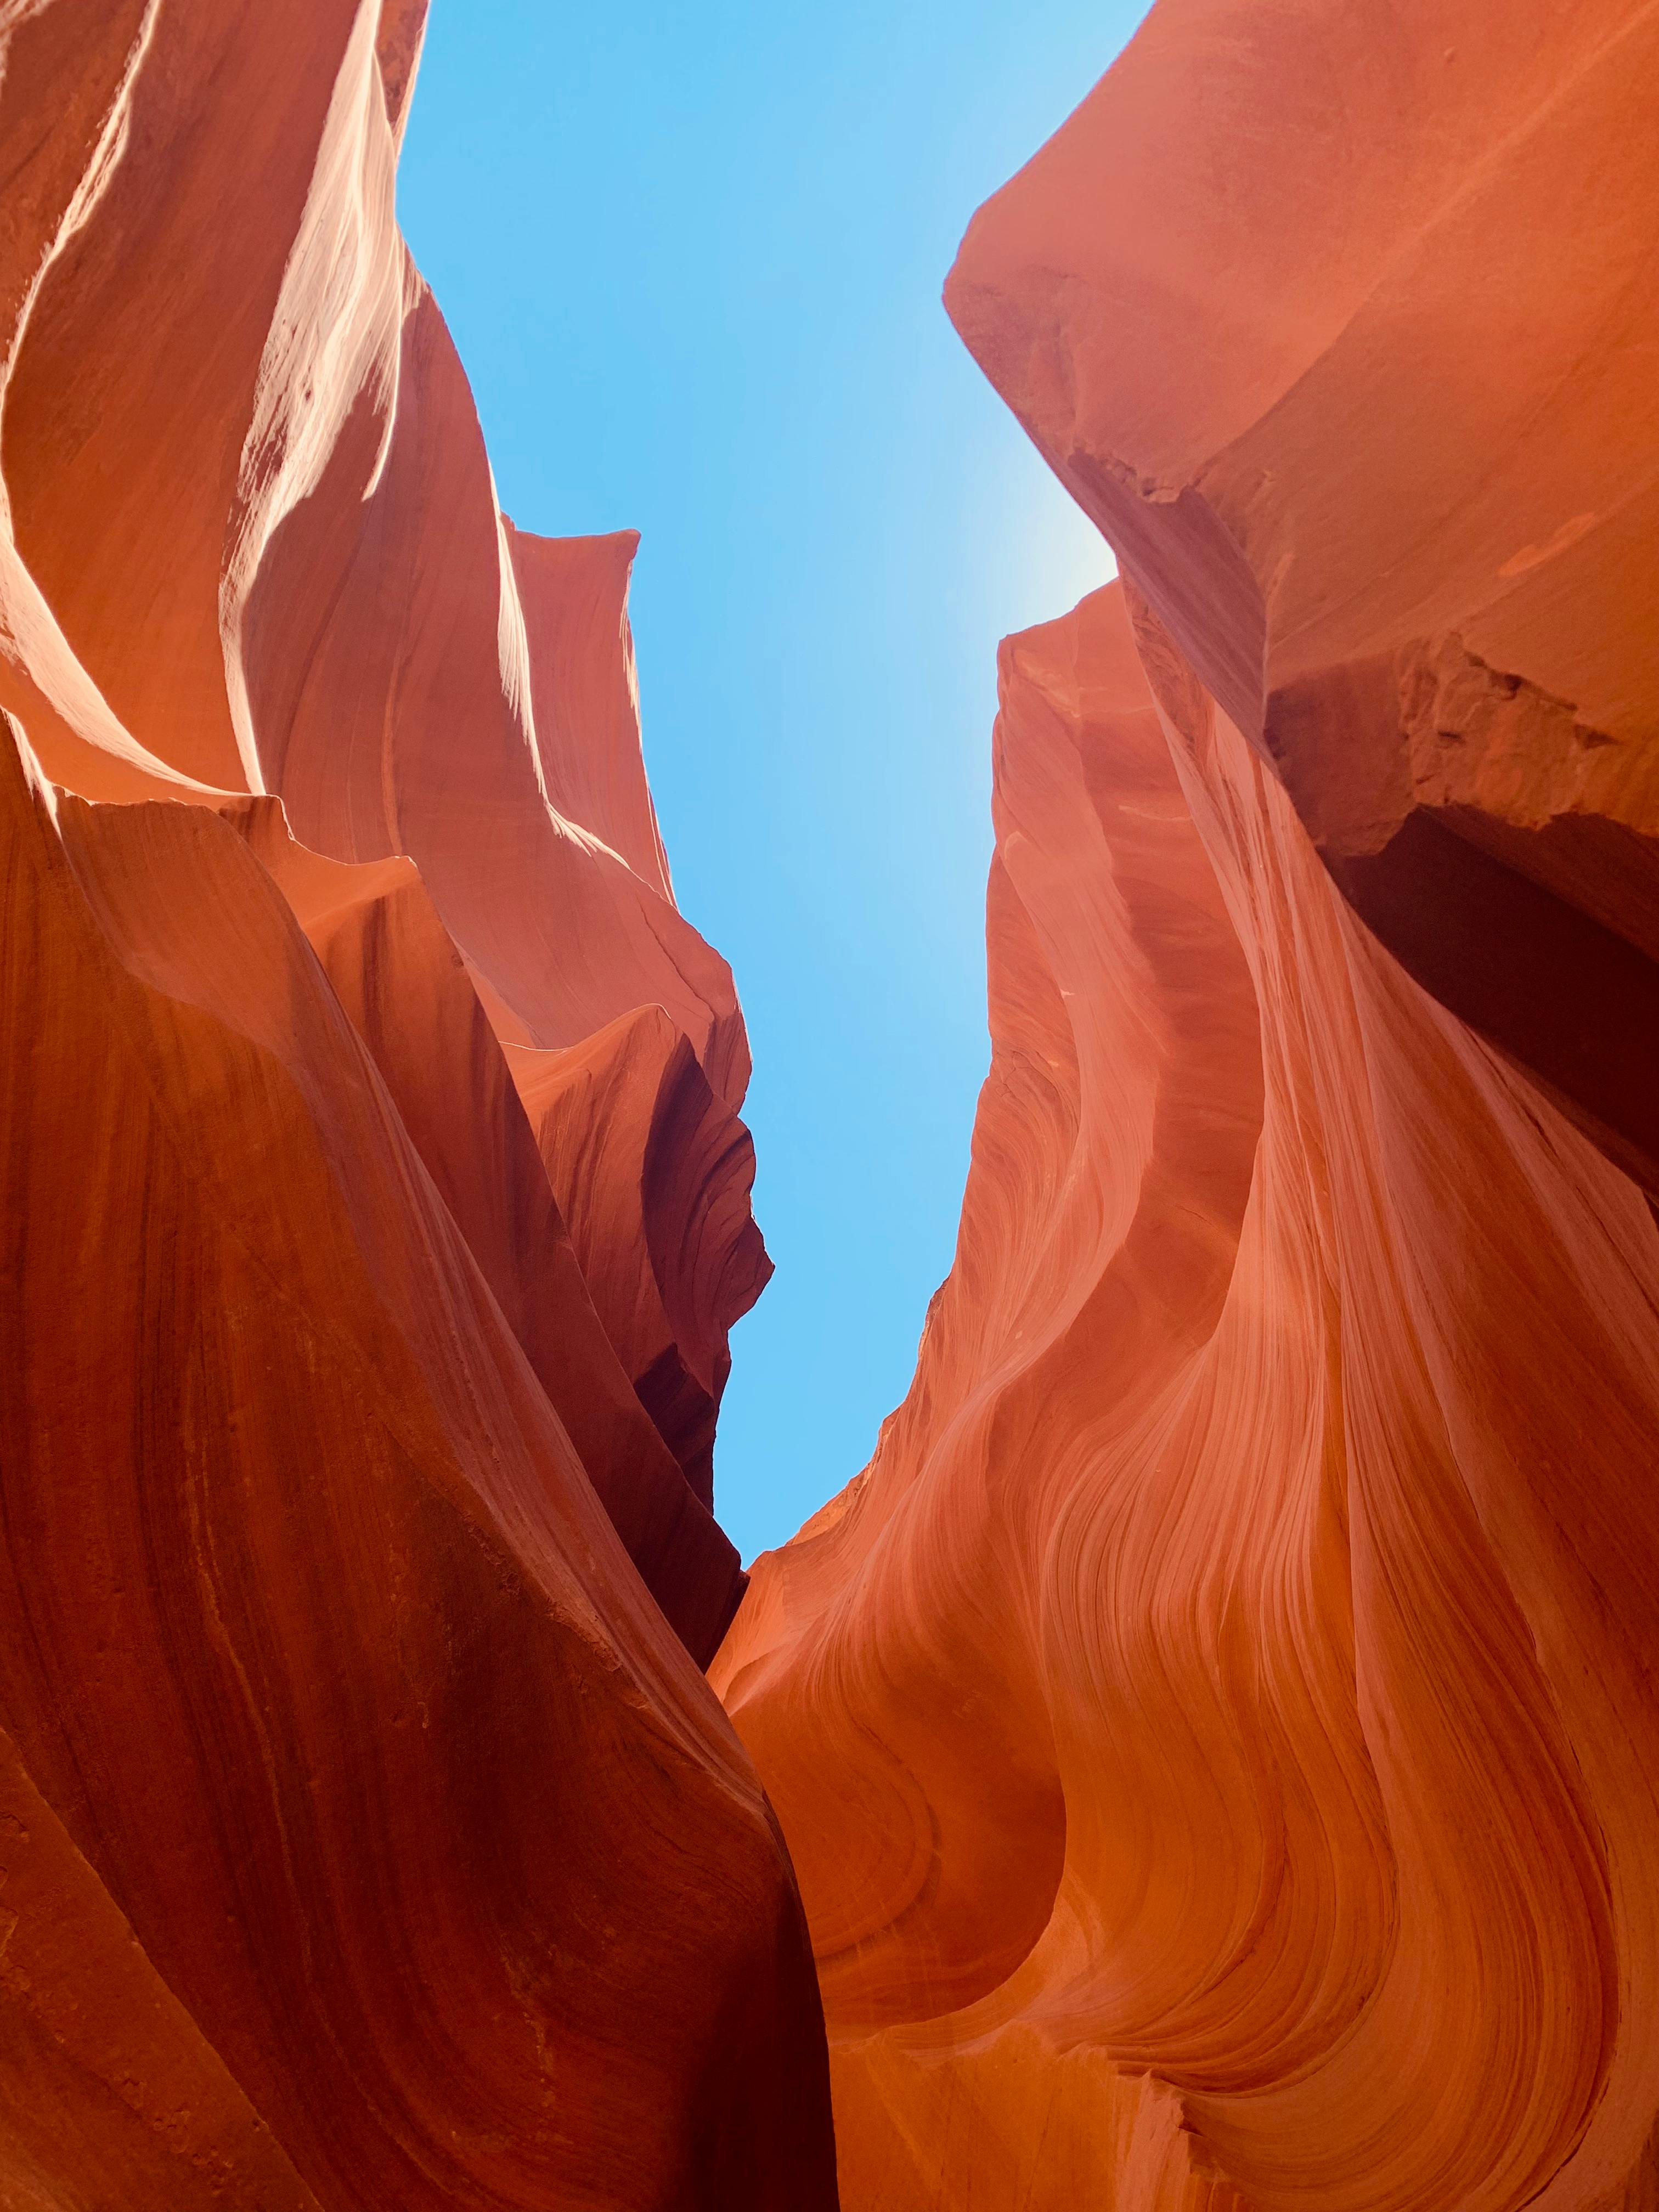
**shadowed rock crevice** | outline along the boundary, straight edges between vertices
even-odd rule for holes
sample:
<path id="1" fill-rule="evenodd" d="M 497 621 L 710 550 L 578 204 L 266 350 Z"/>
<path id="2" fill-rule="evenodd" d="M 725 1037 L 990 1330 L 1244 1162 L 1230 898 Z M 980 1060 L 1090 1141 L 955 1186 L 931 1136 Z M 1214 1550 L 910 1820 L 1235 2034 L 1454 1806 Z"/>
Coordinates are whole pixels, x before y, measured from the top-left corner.
<path id="1" fill-rule="evenodd" d="M 1659 1429 L 1658 1058 L 1659 669 L 1650 586 L 1659 542 L 1652 170 L 1638 88 L 1659 63 L 1659 14 L 1628 0 L 1572 11 L 1161 0 L 1101 86 L 971 224 L 945 297 L 968 345 L 1121 561 L 1125 583 L 1004 646 L 994 753 L 997 850 L 987 903 L 992 1050 L 952 1273 L 931 1308 L 911 1393 L 846 1493 L 760 1561 L 713 1672 L 783 1820 L 819 1953 L 845 2204 L 860 2212 L 1109 2204 L 1145 2212 L 1506 2212 L 1652 2207 L 1659 2064 L 1654 1438 Z"/>
<path id="2" fill-rule="evenodd" d="M 501 514 L 471 389 L 395 222 L 395 168 L 425 27 L 422 0 L 37 0 L 0 22 L 0 2202 L 36 2212 L 1659 2212 L 1659 313 L 1651 123 L 1659 6 L 1160 0 L 1108 77 L 970 226 L 945 299 L 974 355 L 1121 562 L 1122 580 L 1000 647 L 986 927 L 991 1044 L 953 1264 L 871 1464 L 747 1578 L 715 1519 L 714 1443 L 731 1333 L 771 1272 L 751 1206 L 748 1041 L 731 972 L 680 912 L 643 765 L 628 597 L 635 536 L 542 538 Z"/>
<path id="3" fill-rule="evenodd" d="M 729 971 L 676 909 L 642 766 L 625 600 L 633 539 L 532 539 L 501 517 L 466 380 L 394 224 L 392 183 L 424 23 L 421 5 L 334 0 L 264 18 L 186 0 L 143 9 L 52 0 L 0 21 L 0 153 L 10 217 L 0 580 L 0 2198 L 33 2208 L 471 2206 L 494 2212 L 831 2207 L 836 2197 L 822 2016 L 793 1870 L 757 1779 L 702 1675 L 744 1588 L 737 1553 L 713 1518 L 709 1460 L 729 1325 L 766 1278 L 741 1107 L 748 1051 Z M 602 1103 L 613 1127 L 563 1127 L 575 1153 L 638 1124 L 633 1176 L 556 1192 L 515 1073 L 638 1027 L 653 1042 Z M 635 1386 L 654 1358 L 692 1400 L 670 1445 Z M 641 1308 L 606 1306 L 617 1282 L 651 1287 L 649 1357 L 639 1362 Z"/>

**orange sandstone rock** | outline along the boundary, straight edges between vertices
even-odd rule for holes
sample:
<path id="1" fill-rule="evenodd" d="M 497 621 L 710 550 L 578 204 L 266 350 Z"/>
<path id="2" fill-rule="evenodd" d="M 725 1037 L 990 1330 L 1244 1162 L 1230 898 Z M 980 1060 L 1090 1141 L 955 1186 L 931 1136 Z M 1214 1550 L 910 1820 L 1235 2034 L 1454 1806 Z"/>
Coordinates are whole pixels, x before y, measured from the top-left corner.
<path id="1" fill-rule="evenodd" d="M 436 310 L 410 265 L 391 213 L 393 163 L 424 18 L 417 7 L 318 6 L 302 24 L 239 23 L 201 4 L 66 11 L 60 0 L 9 27 L 0 116 L 17 151 L 3 452 L 14 532 L 0 548 L 0 686 L 48 775 L 95 799 L 194 799 L 253 819 L 233 794 L 280 797 L 293 836 L 264 808 L 260 846 L 309 924 L 331 861 L 391 867 L 386 894 L 341 890 L 325 955 L 433 1171 L 645 1572 L 699 1658 L 707 1658 L 741 1587 L 736 1555 L 708 1519 L 708 1434 L 696 1495 L 664 1463 L 603 1346 L 492 1032 L 530 1048 L 569 1047 L 637 1008 L 662 1008 L 730 1118 L 741 1100 L 749 1057 L 729 972 L 677 913 L 643 773 L 624 601 L 632 538 L 558 543 L 516 533 L 500 518 L 469 392 Z M 719 1279 L 732 1236 L 757 1242 L 740 1172 L 720 1204 L 741 1214 L 719 1251 L 684 1255 L 682 1270 Z M 708 1313 L 690 1324 L 720 1340 L 725 1320 Z M 617 1241 L 641 1240 L 637 1216 L 616 1224 Z M 708 1353 L 706 1430 L 719 1393 Z"/>
<path id="2" fill-rule="evenodd" d="M 1649 2212 L 1658 2204 L 1659 1524 L 1651 1487 L 1659 1416 L 1659 1038 L 1653 568 L 1659 493 L 1647 94 L 1659 62 L 1652 11 L 1624 0 L 1571 10 L 1161 0 L 1107 80 L 971 227 L 946 293 L 962 333 L 1061 477 L 1114 543 L 1127 582 L 1003 647 L 988 933 L 993 1042 L 954 1269 L 929 1314 L 914 1386 L 863 1475 L 755 1573 L 714 1673 L 779 1810 L 803 1883 L 830 2029 L 844 2203 L 864 2212 L 1098 2203 L 1148 2212 Z"/>
<path id="3" fill-rule="evenodd" d="M 542 2206 L 830 2197 L 811 2123 L 815 2025 L 790 1880 L 752 1776 L 619 1545 L 562 1425 L 278 889 L 230 826 L 198 807 L 93 807 L 43 787 L 15 744 L 4 810 L 8 1031 L 30 1045 L 8 1060 L 5 1574 L 0 1701 L 27 1770 L 160 1972 L 321 2201 Z"/>
<path id="4" fill-rule="evenodd" d="M 712 1656 L 742 1592 L 738 1555 L 712 1517 L 712 1479 L 695 1491 L 655 1431 L 617 1354 L 627 1340 L 595 1311 L 593 1294 L 614 1267 L 637 1270 L 650 1264 L 643 1223 L 623 1205 L 586 1219 L 591 1248 L 578 1258 L 508 1068 L 518 1048 L 498 1044 L 461 961 L 407 858 L 350 866 L 312 854 L 292 840 L 276 802 L 264 798 L 226 805 L 289 901 L 346 1012 L 368 1047 L 406 1130 L 580 1456 L 584 1468 L 645 1580 L 699 1664 Z M 735 1230 L 764 1254 L 747 1205 L 748 1181 L 734 1193 L 742 1217 Z M 716 1261 L 724 1250 L 691 1223 L 686 1234 L 692 1249 Z M 696 1164 L 672 1132 L 659 1148 L 674 1165 Z M 611 1141 L 604 1128 L 587 1132 L 594 1143 Z"/>
<path id="5" fill-rule="evenodd" d="M 1273 760 L 1322 854 L 1359 912 L 1422 983 L 1539 1079 L 1625 1168 L 1659 1196 L 1659 647 L 1649 580 L 1659 548 L 1659 300 L 1650 247 L 1656 206 L 1649 121 L 1659 27 L 1641 0 L 1595 0 L 1567 9 L 1461 0 L 1381 11 L 1352 0 L 1299 0 L 1267 12 L 1242 0 L 1160 0 L 1121 58 L 1063 129 L 975 219 L 946 291 L 951 313 L 981 362 L 1071 490 L 1107 532 L 1191 666 L 1248 739 Z"/>
<path id="6" fill-rule="evenodd" d="M 793 1846 L 822 1983 L 848 2205 L 1166 2212 L 1652 2212 L 1659 2206 L 1659 1525 L 1650 1497 L 1659 1391 L 1653 634 L 1643 584 L 1658 513 L 1642 128 L 1654 27 L 1634 0 L 1560 11 L 1164 0 L 1108 81 L 973 228 L 948 295 L 969 343 L 1120 555 L 1129 581 L 1004 647 L 988 926 L 994 1042 L 955 1265 L 871 1468 L 754 1576 L 714 1673 Z M 0 13 L 0 2191 L 21 2206 L 830 2207 L 836 2200 L 822 2020 L 793 1875 L 755 1771 L 697 1673 L 743 1585 L 708 1504 L 727 1330 L 765 1280 L 741 1107 L 748 1049 L 728 970 L 678 914 L 642 768 L 625 599 L 633 539 L 539 540 L 501 517 L 460 364 L 395 228 L 392 178 L 424 21 L 420 0 L 321 0 L 264 15 L 192 0 L 55 0 Z"/>
<path id="7" fill-rule="evenodd" d="M 988 927 L 993 1042 L 954 1270 L 930 1311 L 915 1384 L 865 1473 L 781 1552 L 762 1559 L 714 1672 L 788 1835 L 809 1912 L 831 2033 L 843 2200 L 850 2207 L 1395 2208 L 1651 2205 L 1659 2055 L 1652 1869 L 1659 1863 L 1658 1523 L 1649 1493 L 1659 1413 L 1659 1232 L 1639 1191 L 1509 1063 L 1423 992 L 1345 906 L 1273 772 L 1194 677 L 1157 617 L 1115 586 L 1003 648 Z"/>
<path id="8" fill-rule="evenodd" d="M 108 2203 L 160 2212 L 228 2205 L 264 2212 L 319 2212 L 318 2203 L 185 2008 L 156 1972 L 117 1907 L 21 1766 L 14 1743 L 0 1737 L 0 2192 L 8 2204 L 27 2208 Z"/>
<path id="9" fill-rule="evenodd" d="M 638 877 L 669 899 L 672 895 L 669 871 L 642 763 L 636 675 L 626 599 L 639 534 L 629 531 L 600 538 L 549 539 L 518 531 L 508 522 L 507 535 L 529 647 L 538 750 L 548 796 L 564 818 L 581 823 L 623 857 Z"/>
<path id="10" fill-rule="evenodd" d="M 641 763 L 624 601 L 630 540 L 535 541 L 502 521 L 460 366 L 394 228 L 392 179 L 424 20 L 418 0 L 228 12 L 204 0 L 56 0 L 0 12 L 0 2195 L 20 2206 L 570 2208 L 832 2206 L 836 2200 L 822 2021 L 793 1872 L 751 1767 L 700 1674 L 743 1584 L 710 1510 L 706 1457 L 732 1303 L 764 1279 L 738 1108 L 748 1056 L 730 973 L 676 911 Z M 618 1112 L 649 1133 L 645 1185 L 586 1191 L 577 1252 L 501 1042 L 548 1060 L 623 1023 L 665 1040 Z M 660 1344 L 702 1389 L 695 1486 L 635 1387 L 638 1338 L 602 1318 L 591 1282 L 661 1281 Z"/>
<path id="11" fill-rule="evenodd" d="M 714 1435 L 718 1404 L 731 1365 L 726 1334 L 764 1288 L 772 1269 L 748 1206 L 755 1162 L 749 1132 L 714 1093 L 687 1042 L 660 1007 L 641 1008 L 566 1052 L 534 1053 L 509 1044 L 506 1052 L 537 1131 L 542 1158 L 600 1316 L 644 1407 L 699 1499 L 712 1507 Z"/>

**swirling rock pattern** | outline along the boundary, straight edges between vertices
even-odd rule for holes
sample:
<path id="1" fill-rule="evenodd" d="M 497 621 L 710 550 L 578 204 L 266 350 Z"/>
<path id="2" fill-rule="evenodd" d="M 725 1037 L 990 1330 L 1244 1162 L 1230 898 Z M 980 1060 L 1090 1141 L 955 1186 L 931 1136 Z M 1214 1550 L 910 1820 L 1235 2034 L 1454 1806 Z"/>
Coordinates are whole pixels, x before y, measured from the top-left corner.
<path id="1" fill-rule="evenodd" d="M 730 1370 L 728 1328 L 754 1304 L 772 1269 L 748 1207 L 754 1169 L 752 1142 L 744 1127 L 714 1093 L 689 1043 L 659 1006 L 635 1010 L 575 1048 L 543 1054 L 509 1045 L 506 1054 L 536 1127 L 541 1157 L 606 1332 L 632 1379 L 635 1391 L 698 1498 L 712 1510 L 714 1438 L 719 1401 Z"/>
<path id="2" fill-rule="evenodd" d="M 701 1674 L 743 1587 L 736 1554 L 713 1520 L 707 1462 L 730 1322 L 765 1279 L 739 1108 L 748 1053 L 728 970 L 677 912 L 641 758 L 625 597 L 633 539 L 541 541 L 500 517 L 465 380 L 394 226 L 392 179 L 422 30 L 419 0 L 228 10 L 211 0 L 40 0 L 0 9 L 0 2198 L 20 2208 L 439 2208 L 831 2207 L 836 2198 L 823 2024 L 793 1875 L 752 1769 Z M 643 1179 L 586 1184 L 573 1237 L 507 1056 L 551 1062 L 622 1024 L 662 1040 L 640 1089 L 602 1103 L 647 1133 Z M 654 1285 L 653 1369 L 595 1295 L 617 1279 Z M 683 1370 L 700 1387 L 694 1449 L 649 1396 L 649 1375 Z"/>
<path id="3" fill-rule="evenodd" d="M 754 1574 L 714 1674 L 776 1805 L 801 1878 L 830 2022 L 844 2203 L 862 2212 L 1104 2205 L 1141 2212 L 1650 2212 L 1659 2204 L 1658 1697 L 1659 1232 L 1654 1218 L 1656 686 L 1651 596 L 1658 459 L 1648 100 L 1654 10 L 1164 0 L 1100 88 L 971 227 L 945 297 L 979 360 L 1118 553 L 1126 581 L 1003 647 L 988 926 L 992 1044 L 953 1271 L 930 1311 L 912 1390 L 854 1484 Z"/>
<path id="4" fill-rule="evenodd" d="M 21 2208 L 827 2208 L 873 2211 L 1659 2212 L 1659 1044 L 1650 569 L 1659 503 L 1644 105 L 1658 16 L 1635 0 L 1574 8 L 1166 0 L 1072 123 L 975 222 L 947 295 L 969 345 L 1121 558 L 1127 580 L 1002 649 L 988 927 L 993 1046 L 954 1266 L 872 1465 L 749 1583 L 712 1516 L 712 1443 L 732 1324 L 766 1279 L 741 1109 L 749 1053 L 729 971 L 680 915 L 642 769 L 626 596 L 634 538 L 538 539 L 501 516 L 460 364 L 395 228 L 392 181 L 423 28 L 421 0 L 228 9 L 211 0 L 33 0 L 0 8 L 0 2197 Z"/>
<path id="5" fill-rule="evenodd" d="M 994 1045 L 953 1272 L 930 1313 L 915 1384 L 866 1472 L 787 1548 L 760 1561 L 714 1674 L 778 1808 L 804 1888 L 830 2027 L 847 2204 L 1485 2208 L 1650 2203 L 1659 2055 L 1651 1870 L 1659 1861 L 1659 1710 L 1650 1676 L 1659 1625 L 1659 1522 L 1649 1497 L 1659 1407 L 1659 1234 L 1641 1193 L 1515 1069 L 1417 986 L 1347 909 L 1273 774 L 1192 675 L 1155 616 L 1115 587 L 1004 647 L 988 927 Z"/>

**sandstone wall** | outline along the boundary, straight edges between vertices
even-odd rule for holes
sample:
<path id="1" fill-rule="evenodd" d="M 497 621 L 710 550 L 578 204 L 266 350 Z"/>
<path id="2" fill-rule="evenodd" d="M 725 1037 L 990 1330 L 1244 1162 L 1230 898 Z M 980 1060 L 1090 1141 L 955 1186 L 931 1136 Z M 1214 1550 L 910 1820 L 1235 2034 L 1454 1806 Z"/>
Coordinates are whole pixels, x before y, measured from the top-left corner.
<path id="1" fill-rule="evenodd" d="M 844 2203 L 875 2208 L 1255 2208 L 1257 2212 L 1596 2212 L 1659 2205 L 1659 1990 L 1655 1982 L 1659 1757 L 1659 1233 L 1654 1221 L 1656 765 L 1659 424 L 1650 106 L 1659 21 L 1649 8 L 1163 0 L 1101 87 L 971 226 L 945 299 L 979 361 L 1117 552 L 1125 581 L 1003 647 L 988 927 L 992 1042 L 954 1269 L 930 1310 L 914 1385 L 864 1473 L 755 1574 L 714 1673 L 778 1809 L 802 1882 L 829 2016 Z"/>
<path id="2" fill-rule="evenodd" d="M 643 773 L 625 600 L 634 538 L 542 541 L 501 516 L 470 393 L 441 316 L 396 231 L 392 179 L 422 25 L 410 0 L 229 9 L 216 0 L 51 0 L 0 9 L 0 2198 L 20 2208 L 450 2207 L 830 2206 L 836 2199 L 821 2015 L 790 1864 L 752 1770 L 700 1674 L 742 1591 L 738 1557 L 712 1517 L 708 1460 L 731 1324 L 765 1281 L 741 1107 L 748 1053 L 729 970 L 678 912 Z M 630 1023 L 659 1043 L 597 1097 L 579 1070 Z M 546 1142 L 544 1094 L 567 1067 L 559 1146 Z M 549 1179 L 598 1144 L 606 1175 Z M 629 1282 L 649 1334 L 605 1293 Z"/>

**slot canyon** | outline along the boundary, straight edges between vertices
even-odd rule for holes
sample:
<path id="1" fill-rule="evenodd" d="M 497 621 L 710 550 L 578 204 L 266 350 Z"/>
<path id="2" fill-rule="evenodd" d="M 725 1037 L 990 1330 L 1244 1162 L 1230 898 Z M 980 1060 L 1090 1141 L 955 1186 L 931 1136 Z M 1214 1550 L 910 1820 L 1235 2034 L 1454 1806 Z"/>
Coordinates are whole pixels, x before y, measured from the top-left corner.
<path id="1" fill-rule="evenodd" d="M 396 170 L 425 31 L 425 0 L 0 0 L 0 2209 L 61 2212 L 1659 2212 L 1659 9 L 1648 0 L 1160 0 L 1075 113 L 966 224 L 944 305 L 969 354 L 1118 561 L 1118 580 L 1001 645 L 986 927 L 990 1045 L 953 1263 L 870 1464 L 747 1573 L 716 1516 L 714 1433 L 738 1323 L 772 1272 L 750 1206 L 750 1049 L 732 970 L 681 914 L 644 769 L 628 599 L 635 536 L 538 537 L 504 514 L 457 348 L 397 226 Z"/>

